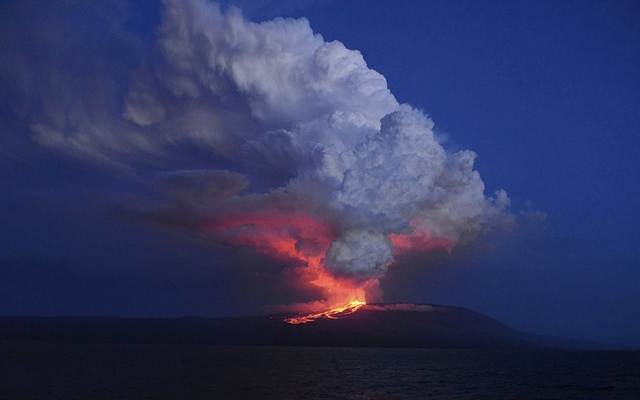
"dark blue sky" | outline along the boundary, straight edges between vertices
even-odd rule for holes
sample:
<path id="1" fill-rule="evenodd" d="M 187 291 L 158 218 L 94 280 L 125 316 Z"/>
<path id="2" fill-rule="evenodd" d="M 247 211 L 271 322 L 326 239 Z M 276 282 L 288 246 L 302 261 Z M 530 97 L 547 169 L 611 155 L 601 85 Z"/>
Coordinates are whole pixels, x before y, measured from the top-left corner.
<path id="1" fill-rule="evenodd" d="M 312 31 L 362 53 L 368 67 L 383 75 L 395 99 L 424 111 L 435 123 L 434 130 L 448 152 L 469 149 L 478 154 L 474 167 L 484 180 L 487 197 L 500 188 L 508 193 L 517 224 L 511 231 L 480 235 L 474 243 L 454 248 L 450 254 L 434 252 L 421 255 L 390 271 L 382 282 L 385 301 L 409 301 L 463 306 L 481 312 L 522 331 L 640 345 L 640 214 L 636 204 L 640 194 L 640 111 L 640 6 L 635 1 L 490 1 L 417 1 L 279 2 L 245 3 L 244 16 L 256 22 L 279 16 L 308 18 Z M 78 126 L 95 126 L 122 112 L 134 71 L 154 62 L 155 29 L 161 22 L 159 5 L 118 9 L 113 2 L 99 2 L 62 8 L 13 1 L 1 7 L 2 45 L 0 117 L 0 315 L 216 316 L 258 313 L 263 304 L 286 304 L 300 299 L 257 282 L 252 264 L 261 263 L 266 271 L 279 269 L 278 262 L 235 247 L 209 242 L 131 212 L 157 193 L 158 172 L 203 168 L 228 169 L 250 174 L 256 172 L 240 161 L 216 158 L 192 144 L 166 157 L 152 151 L 123 167 L 111 162 L 126 160 L 120 148 L 109 147 L 99 155 L 119 154 L 107 163 L 97 162 L 91 148 L 81 153 L 52 145 L 38 127 L 64 113 L 61 131 L 69 138 Z M 265 188 L 290 177 L 279 172 L 262 176 Z M 74 97 L 89 100 L 86 107 L 74 105 Z M 116 121 L 109 128 L 126 135 Z"/>

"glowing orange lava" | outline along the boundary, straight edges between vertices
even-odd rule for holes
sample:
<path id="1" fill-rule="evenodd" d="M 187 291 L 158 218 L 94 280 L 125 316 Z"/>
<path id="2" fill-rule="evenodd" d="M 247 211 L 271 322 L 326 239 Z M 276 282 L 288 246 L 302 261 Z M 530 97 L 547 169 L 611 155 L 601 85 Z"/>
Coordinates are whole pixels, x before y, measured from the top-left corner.
<path id="1" fill-rule="evenodd" d="M 366 303 L 362 301 L 354 300 L 344 306 L 321 312 L 315 313 L 310 313 L 295 317 L 285 318 L 284 321 L 290 324 L 302 324 L 314 321 L 321 318 L 333 319 L 337 319 L 341 316 L 351 314 L 357 311 L 361 307 L 365 305 Z"/>

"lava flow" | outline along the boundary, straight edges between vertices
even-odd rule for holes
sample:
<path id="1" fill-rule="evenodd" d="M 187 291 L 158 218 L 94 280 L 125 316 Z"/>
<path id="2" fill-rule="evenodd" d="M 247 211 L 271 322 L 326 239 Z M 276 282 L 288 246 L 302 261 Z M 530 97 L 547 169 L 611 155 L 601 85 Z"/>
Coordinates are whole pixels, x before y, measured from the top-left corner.
<path id="1" fill-rule="evenodd" d="M 334 319 L 338 319 L 339 316 L 351 314 L 357 311 L 361 307 L 367 303 L 357 300 L 355 300 L 342 307 L 337 308 L 321 312 L 315 313 L 310 313 L 295 317 L 284 318 L 284 321 L 290 324 L 302 324 L 314 321 L 321 318 Z"/>

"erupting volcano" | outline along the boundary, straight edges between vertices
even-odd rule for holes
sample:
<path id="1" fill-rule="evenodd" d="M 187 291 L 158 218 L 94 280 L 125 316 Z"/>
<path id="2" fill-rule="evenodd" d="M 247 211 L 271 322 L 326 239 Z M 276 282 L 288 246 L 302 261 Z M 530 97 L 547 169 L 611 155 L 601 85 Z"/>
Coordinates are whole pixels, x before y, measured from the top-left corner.
<path id="1" fill-rule="evenodd" d="M 202 231 L 220 241 L 236 245 L 248 246 L 265 255 L 282 260 L 293 259 L 300 263 L 295 275 L 300 282 L 288 282 L 293 286 L 297 285 L 301 287 L 311 285 L 321 290 L 323 298 L 307 304 L 296 304 L 289 307 L 302 312 L 301 316 L 284 319 L 291 324 L 298 324 L 312 322 L 319 318 L 337 319 L 341 315 L 353 313 L 368 301 L 380 300 L 379 275 L 364 280 L 356 275 L 338 275 L 326 266 L 325 262 L 327 255 L 335 236 L 331 227 L 318 219 L 297 211 L 286 213 L 273 208 L 259 214 L 229 214 L 217 219 L 212 219 Z M 430 238 L 427 232 L 417 229 L 414 233 L 390 234 L 389 240 L 395 249 L 394 256 L 410 250 L 421 251 L 436 248 L 450 249 L 451 241 L 445 238 Z"/>
<path id="2" fill-rule="evenodd" d="M 346 310 L 345 302 L 357 309 L 357 304 L 363 304 L 368 295 L 375 295 L 378 287 L 378 279 L 374 278 L 362 281 L 348 276 L 337 276 L 325 268 L 324 261 L 335 235 L 328 225 L 316 219 L 299 212 L 285 213 L 278 210 L 269 210 L 261 214 L 227 216 L 223 219 L 210 221 L 204 231 L 218 240 L 237 245 L 249 246 L 262 254 L 282 260 L 295 260 L 301 264 L 292 275 L 301 282 L 290 282 L 291 285 L 311 285 L 321 290 L 324 299 L 308 304 L 295 305 L 296 309 L 318 311 L 343 306 L 343 310 L 333 312 L 336 314 Z M 329 317 L 332 311 L 323 316 Z M 307 322 L 316 319 L 310 317 Z"/>
<path id="3" fill-rule="evenodd" d="M 287 321 L 301 323 L 352 312 L 366 302 L 381 300 L 380 280 L 404 253 L 428 252 L 434 249 L 451 250 L 457 243 L 471 241 L 477 233 L 497 224 L 510 224 L 509 197 L 501 190 L 486 198 L 481 177 L 473 168 L 475 154 L 471 151 L 447 152 L 433 133 L 434 123 L 421 111 L 396 101 L 382 75 L 368 68 L 360 52 L 348 49 L 339 41 L 325 42 L 321 36 L 313 33 L 307 20 L 280 19 L 259 23 L 245 21 L 239 9 L 231 8 L 222 14 L 217 5 L 201 0 L 188 1 L 166 0 L 155 59 L 133 76 L 123 115 L 139 129 L 163 132 L 165 143 L 193 142 L 211 155 L 211 169 L 182 169 L 158 175 L 158 181 L 165 192 L 165 199 L 146 212 L 158 222 L 198 233 L 207 240 L 244 247 L 282 262 L 280 276 L 290 290 L 308 293 L 314 299 L 284 306 L 291 310 L 315 313 Z"/>

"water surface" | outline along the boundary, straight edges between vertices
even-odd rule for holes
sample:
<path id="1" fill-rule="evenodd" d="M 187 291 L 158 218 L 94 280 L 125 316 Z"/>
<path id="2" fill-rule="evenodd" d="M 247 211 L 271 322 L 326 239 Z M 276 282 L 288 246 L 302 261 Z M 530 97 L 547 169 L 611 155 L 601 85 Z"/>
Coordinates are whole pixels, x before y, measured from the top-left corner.
<path id="1" fill-rule="evenodd" d="M 159 399 L 194 398 L 229 399 L 521 399 L 600 399 L 605 398 L 640 399 L 640 352 L 620 351 L 540 351 L 518 350 L 329 348 L 226 346 L 188 345 L 36 342 L 0 341 L 0 398 L 33 399 L 111 399 L 124 398 Z"/>

